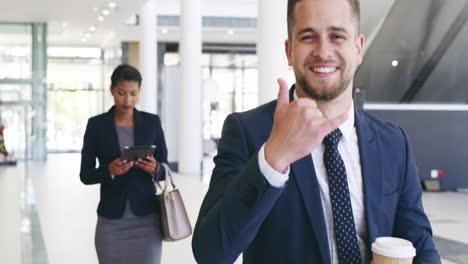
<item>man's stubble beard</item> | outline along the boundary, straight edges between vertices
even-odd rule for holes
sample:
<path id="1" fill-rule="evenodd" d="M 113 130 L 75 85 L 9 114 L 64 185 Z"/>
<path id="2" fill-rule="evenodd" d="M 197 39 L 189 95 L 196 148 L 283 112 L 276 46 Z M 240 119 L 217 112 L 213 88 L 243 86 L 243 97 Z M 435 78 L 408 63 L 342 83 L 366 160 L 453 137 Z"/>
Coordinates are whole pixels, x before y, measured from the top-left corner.
<path id="1" fill-rule="evenodd" d="M 332 101 L 346 91 L 352 80 L 352 74 L 350 70 L 347 75 L 346 73 L 339 81 L 337 85 L 333 85 L 331 88 L 327 87 L 321 87 L 324 89 L 319 89 L 318 87 L 314 87 L 309 83 L 304 74 L 302 74 L 299 76 L 296 75 L 297 82 L 300 86 L 305 94 L 309 97 L 315 100 L 320 101 Z"/>

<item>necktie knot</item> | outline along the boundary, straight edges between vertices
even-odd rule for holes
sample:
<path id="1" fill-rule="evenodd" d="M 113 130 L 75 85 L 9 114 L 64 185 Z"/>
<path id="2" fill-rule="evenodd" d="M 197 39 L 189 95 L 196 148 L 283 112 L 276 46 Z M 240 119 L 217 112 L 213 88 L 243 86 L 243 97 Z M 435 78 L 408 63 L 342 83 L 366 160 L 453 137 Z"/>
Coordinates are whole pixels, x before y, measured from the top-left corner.
<path id="1" fill-rule="evenodd" d="M 340 140 L 342 136 L 342 134 L 339 128 L 337 128 L 329 134 L 324 138 L 324 143 L 325 143 L 327 147 L 337 147 Z"/>

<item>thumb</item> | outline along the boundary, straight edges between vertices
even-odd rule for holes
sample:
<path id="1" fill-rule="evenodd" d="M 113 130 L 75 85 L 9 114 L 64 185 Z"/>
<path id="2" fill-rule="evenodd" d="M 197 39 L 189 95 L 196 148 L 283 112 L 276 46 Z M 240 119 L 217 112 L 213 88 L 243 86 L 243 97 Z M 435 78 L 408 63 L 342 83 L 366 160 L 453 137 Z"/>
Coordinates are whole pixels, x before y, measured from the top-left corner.
<path id="1" fill-rule="evenodd" d="M 348 117 L 348 113 L 346 112 L 334 118 L 327 121 L 321 125 L 321 127 L 322 133 L 324 137 L 330 133 L 334 130 L 338 128 L 340 125 L 346 121 Z"/>
<path id="2" fill-rule="evenodd" d="M 289 104 L 289 91 L 288 86 L 285 80 L 281 78 L 279 78 L 277 79 L 279 86 L 278 98 L 277 103 L 277 108 Z"/>

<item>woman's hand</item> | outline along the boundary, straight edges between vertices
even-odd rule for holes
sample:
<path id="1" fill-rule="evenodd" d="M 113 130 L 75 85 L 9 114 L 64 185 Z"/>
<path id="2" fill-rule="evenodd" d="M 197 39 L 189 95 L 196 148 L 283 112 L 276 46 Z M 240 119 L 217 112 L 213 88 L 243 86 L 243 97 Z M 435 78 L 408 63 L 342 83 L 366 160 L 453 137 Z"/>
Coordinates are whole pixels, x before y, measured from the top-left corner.
<path id="1" fill-rule="evenodd" d="M 156 171 L 158 167 L 158 163 L 154 157 L 155 156 L 148 156 L 144 159 L 138 159 L 135 163 L 136 166 L 140 168 L 146 172 L 151 173 L 156 173 Z"/>
<path id="2" fill-rule="evenodd" d="M 135 163 L 132 161 L 122 160 L 119 158 L 118 158 L 114 160 L 109 164 L 108 169 L 111 174 L 116 176 L 125 174 L 133 165 Z"/>

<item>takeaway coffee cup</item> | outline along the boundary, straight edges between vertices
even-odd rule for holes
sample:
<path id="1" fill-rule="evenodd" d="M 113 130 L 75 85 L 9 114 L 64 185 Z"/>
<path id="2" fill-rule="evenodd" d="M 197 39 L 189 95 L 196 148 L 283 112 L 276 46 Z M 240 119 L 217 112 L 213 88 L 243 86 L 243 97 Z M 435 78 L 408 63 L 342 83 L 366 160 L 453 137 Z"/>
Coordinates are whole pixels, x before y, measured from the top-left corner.
<path id="1" fill-rule="evenodd" d="M 413 259 L 416 254 L 416 251 L 411 242 L 407 240 L 399 238 L 389 237 L 381 237 L 376 239 L 376 240 L 373 244 L 372 242 L 373 262 L 375 264 L 411 264 Z"/>

